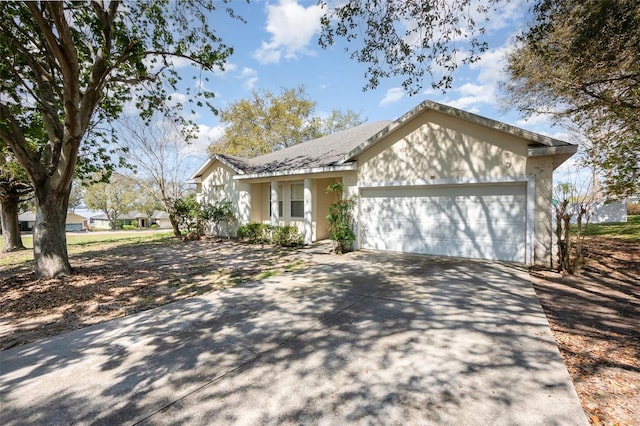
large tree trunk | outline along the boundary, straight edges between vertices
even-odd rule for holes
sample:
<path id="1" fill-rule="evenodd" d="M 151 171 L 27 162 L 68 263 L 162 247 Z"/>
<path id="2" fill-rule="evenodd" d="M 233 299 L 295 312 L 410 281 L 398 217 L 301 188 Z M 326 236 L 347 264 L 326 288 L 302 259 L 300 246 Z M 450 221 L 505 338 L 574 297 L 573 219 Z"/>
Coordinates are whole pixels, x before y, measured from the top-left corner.
<path id="1" fill-rule="evenodd" d="M 170 222 L 172 226 L 174 234 L 176 237 L 180 237 L 182 235 L 180 230 L 179 228 L 179 224 L 175 216 L 175 215 L 170 214 L 169 217 Z"/>
<path id="2" fill-rule="evenodd" d="M 1 213 L 2 231 L 4 239 L 4 251 L 7 252 L 24 249 L 25 248 L 22 242 L 18 218 L 18 207 L 20 196 L 14 197 L 7 197 L 2 200 L 1 205 Z"/>
<path id="3" fill-rule="evenodd" d="M 69 191 L 57 192 L 50 188 L 46 181 L 42 184 L 36 186 L 35 192 L 37 203 L 36 220 L 33 237 L 35 272 L 38 277 L 53 278 L 70 274 L 71 268 L 68 258 L 66 239 L 66 218 L 68 206 Z"/>

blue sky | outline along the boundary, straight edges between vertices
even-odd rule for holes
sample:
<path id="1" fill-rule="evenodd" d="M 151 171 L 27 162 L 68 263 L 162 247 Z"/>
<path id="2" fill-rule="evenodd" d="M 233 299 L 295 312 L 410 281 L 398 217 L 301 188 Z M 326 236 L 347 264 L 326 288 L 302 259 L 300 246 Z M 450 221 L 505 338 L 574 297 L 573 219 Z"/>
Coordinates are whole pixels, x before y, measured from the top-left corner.
<path id="1" fill-rule="evenodd" d="M 252 89 L 266 89 L 278 93 L 283 89 L 304 85 L 310 99 L 317 102 L 317 109 L 320 114 L 336 109 L 352 109 L 371 121 L 397 118 L 426 99 L 439 102 L 534 131 L 567 140 L 568 136 L 562 128 L 553 128 L 545 117 L 534 117 L 526 122 L 515 110 L 505 109 L 500 102 L 498 85 L 505 77 L 503 72 L 504 56 L 513 45 L 515 37 L 527 22 L 530 5 L 526 0 L 512 0 L 493 13 L 485 24 L 489 49 L 477 63 L 459 68 L 455 75 L 454 85 L 446 94 L 430 89 L 430 82 L 426 82 L 425 89 L 417 95 L 409 96 L 403 92 L 400 78 L 384 80 L 376 90 L 362 91 L 366 66 L 351 59 L 340 44 L 325 50 L 317 44 L 320 29 L 319 18 L 323 12 L 314 0 L 271 0 L 250 2 L 236 1 L 230 3 L 234 10 L 246 20 L 246 24 L 228 18 L 222 10 L 212 15 L 211 22 L 222 39 L 234 48 L 234 54 L 230 57 L 224 72 L 217 72 L 205 85 L 217 94 L 213 104 L 222 109 L 235 101 L 249 96 Z M 194 146 L 194 153 L 199 160 L 206 159 L 206 146 L 223 133 L 217 117 L 200 110 L 194 120 L 200 125 L 200 138 Z M 194 161 L 192 168 L 198 168 L 198 161 Z"/>

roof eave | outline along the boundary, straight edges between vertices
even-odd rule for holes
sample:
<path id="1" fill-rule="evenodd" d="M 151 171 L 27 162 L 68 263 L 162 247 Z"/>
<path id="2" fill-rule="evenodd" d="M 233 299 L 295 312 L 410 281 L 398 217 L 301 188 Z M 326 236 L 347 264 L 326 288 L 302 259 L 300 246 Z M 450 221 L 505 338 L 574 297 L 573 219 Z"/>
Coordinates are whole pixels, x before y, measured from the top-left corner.
<path id="1" fill-rule="evenodd" d="M 571 157 L 576 153 L 578 149 L 577 145 L 568 144 L 568 145 L 548 147 L 532 147 L 528 149 L 528 158 L 537 157 L 542 157 L 549 156 L 553 157 L 553 168 L 554 170 Z"/>
<path id="2" fill-rule="evenodd" d="M 221 156 L 214 154 L 188 179 L 196 183 L 201 183 L 204 172 L 216 161 L 218 161 L 226 166 L 230 168 L 235 172 L 239 174 L 245 174 L 244 170 L 241 169 Z"/>
<path id="3" fill-rule="evenodd" d="M 283 170 L 274 172 L 266 172 L 247 174 L 237 175 L 233 176 L 233 179 L 239 180 L 275 177 L 292 176 L 310 174 L 314 174 L 336 172 L 353 171 L 357 170 L 357 163 L 353 162 L 352 163 L 342 164 L 331 166 L 326 166 L 296 169 Z"/>
<path id="4" fill-rule="evenodd" d="M 578 148 L 578 145 L 566 144 L 568 145 L 555 146 L 533 147 L 528 148 L 528 157 L 532 157 L 551 156 L 568 154 L 572 155 L 576 153 Z"/>

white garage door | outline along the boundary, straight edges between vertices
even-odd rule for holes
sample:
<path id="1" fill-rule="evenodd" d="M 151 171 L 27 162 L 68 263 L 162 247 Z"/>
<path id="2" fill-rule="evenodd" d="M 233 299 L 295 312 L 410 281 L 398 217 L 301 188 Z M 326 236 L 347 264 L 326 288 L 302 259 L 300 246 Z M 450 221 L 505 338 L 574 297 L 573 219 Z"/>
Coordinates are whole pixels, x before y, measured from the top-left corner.
<path id="1" fill-rule="evenodd" d="M 362 189 L 360 200 L 360 235 L 362 248 L 507 261 L 525 262 L 526 216 L 526 184 L 480 184 L 476 185 L 455 185 L 434 187 L 372 188 Z"/>

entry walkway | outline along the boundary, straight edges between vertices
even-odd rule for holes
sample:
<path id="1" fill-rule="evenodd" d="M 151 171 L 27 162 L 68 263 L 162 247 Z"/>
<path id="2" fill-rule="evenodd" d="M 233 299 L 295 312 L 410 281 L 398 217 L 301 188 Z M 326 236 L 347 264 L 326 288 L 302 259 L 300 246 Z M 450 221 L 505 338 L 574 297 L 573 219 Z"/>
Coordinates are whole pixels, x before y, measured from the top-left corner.
<path id="1" fill-rule="evenodd" d="M 497 263 L 432 257 L 360 252 L 341 257 L 311 256 L 317 265 L 308 269 L 217 292 L 38 342 L 0 352 L 0 424 L 401 424 L 584 425 L 588 424 L 525 270 Z"/>

